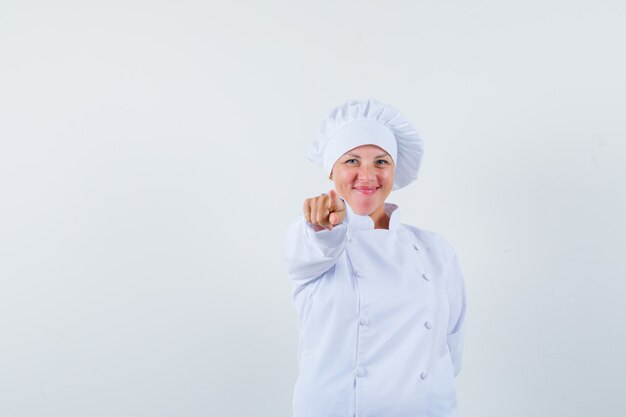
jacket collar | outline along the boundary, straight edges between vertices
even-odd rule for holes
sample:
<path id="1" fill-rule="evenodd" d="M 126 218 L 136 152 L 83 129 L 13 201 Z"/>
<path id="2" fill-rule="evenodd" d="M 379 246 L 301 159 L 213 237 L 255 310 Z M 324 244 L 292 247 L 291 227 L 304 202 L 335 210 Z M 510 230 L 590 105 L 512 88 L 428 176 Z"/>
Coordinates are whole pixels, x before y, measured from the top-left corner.
<path id="1" fill-rule="evenodd" d="M 342 201 L 346 204 L 346 218 L 350 229 L 355 230 L 374 230 L 374 220 L 368 215 L 360 215 L 354 212 L 347 202 L 342 197 Z M 398 205 L 393 203 L 385 203 L 385 211 L 390 217 L 389 226 L 389 230 L 396 230 L 400 224 L 400 214 Z"/>

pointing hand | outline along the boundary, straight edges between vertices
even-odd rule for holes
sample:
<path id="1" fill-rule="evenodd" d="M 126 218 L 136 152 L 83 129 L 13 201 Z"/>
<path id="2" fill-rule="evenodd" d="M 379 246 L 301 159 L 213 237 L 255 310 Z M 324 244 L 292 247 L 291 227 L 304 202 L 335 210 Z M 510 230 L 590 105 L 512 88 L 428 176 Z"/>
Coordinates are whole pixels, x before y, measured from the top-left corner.
<path id="1" fill-rule="evenodd" d="M 317 231 L 324 229 L 332 230 L 333 226 L 341 223 L 346 218 L 346 206 L 334 189 L 330 189 L 328 193 L 316 197 L 305 199 L 303 207 L 303 210 L 306 221 L 312 223 Z"/>

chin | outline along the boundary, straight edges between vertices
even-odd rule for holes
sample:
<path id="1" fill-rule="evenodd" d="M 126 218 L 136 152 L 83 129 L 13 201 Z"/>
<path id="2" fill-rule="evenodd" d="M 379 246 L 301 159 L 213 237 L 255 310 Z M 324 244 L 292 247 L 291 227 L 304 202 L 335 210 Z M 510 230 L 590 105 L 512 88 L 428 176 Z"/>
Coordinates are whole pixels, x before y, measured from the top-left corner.
<path id="1" fill-rule="evenodd" d="M 369 215 L 373 213 L 380 204 L 376 201 L 360 201 L 357 199 L 352 200 L 348 202 L 354 213 L 361 215 Z"/>

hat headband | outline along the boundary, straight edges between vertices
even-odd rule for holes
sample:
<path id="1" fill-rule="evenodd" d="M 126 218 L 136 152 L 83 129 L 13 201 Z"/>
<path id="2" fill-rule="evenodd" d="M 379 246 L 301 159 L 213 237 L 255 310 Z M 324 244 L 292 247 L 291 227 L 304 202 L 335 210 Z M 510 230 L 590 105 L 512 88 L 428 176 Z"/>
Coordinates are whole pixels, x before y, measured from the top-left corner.
<path id="1" fill-rule="evenodd" d="M 330 174 L 335 162 L 346 152 L 359 146 L 370 144 L 378 146 L 387 152 L 393 160 L 395 165 L 397 162 L 397 142 L 395 137 L 391 130 L 377 121 L 369 120 L 355 120 L 340 128 L 334 133 L 328 142 L 323 154 L 323 166 L 327 173 Z"/>

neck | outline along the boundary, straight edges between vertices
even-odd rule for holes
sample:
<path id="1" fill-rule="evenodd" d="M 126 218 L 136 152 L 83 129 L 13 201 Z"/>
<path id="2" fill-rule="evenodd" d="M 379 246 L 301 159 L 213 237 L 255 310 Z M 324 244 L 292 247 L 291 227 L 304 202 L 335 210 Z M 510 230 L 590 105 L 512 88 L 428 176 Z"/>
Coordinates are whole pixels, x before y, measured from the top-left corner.
<path id="1" fill-rule="evenodd" d="M 387 214 L 385 210 L 385 204 L 383 203 L 380 207 L 375 210 L 370 216 L 374 222 L 374 229 L 389 229 L 390 218 Z"/>

